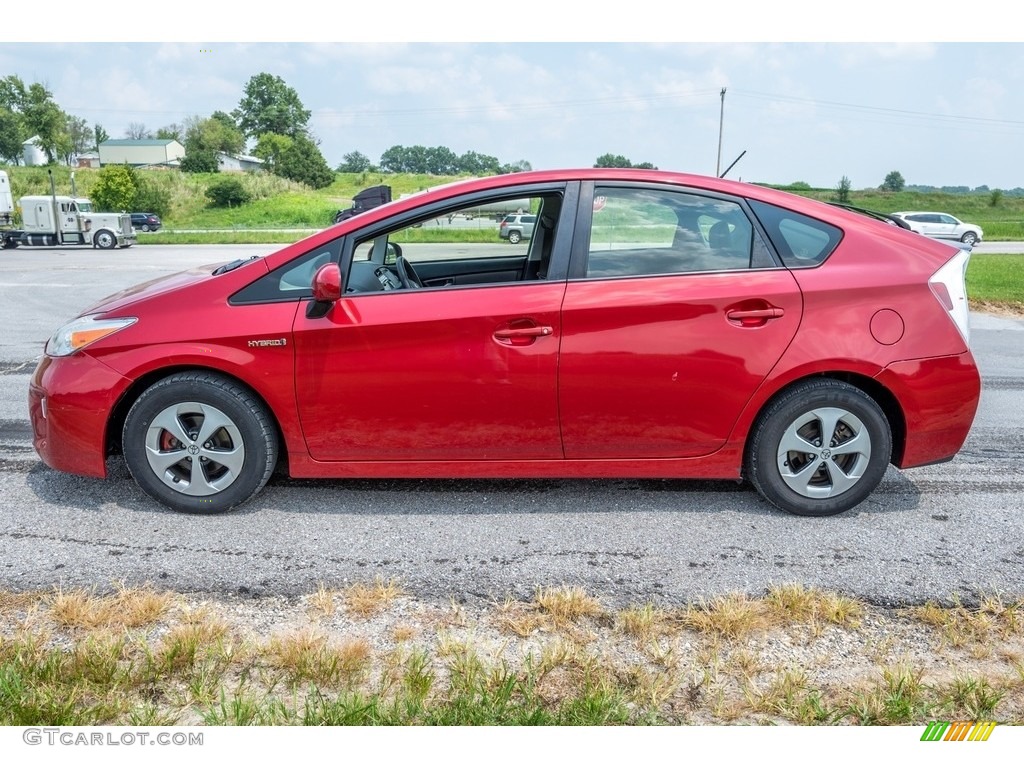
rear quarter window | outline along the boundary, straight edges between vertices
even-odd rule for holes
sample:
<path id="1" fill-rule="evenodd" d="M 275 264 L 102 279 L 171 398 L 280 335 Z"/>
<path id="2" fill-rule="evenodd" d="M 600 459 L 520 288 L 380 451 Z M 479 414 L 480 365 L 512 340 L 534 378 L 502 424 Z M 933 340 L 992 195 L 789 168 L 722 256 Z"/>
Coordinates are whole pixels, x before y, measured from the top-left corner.
<path id="1" fill-rule="evenodd" d="M 785 266 L 789 268 L 812 267 L 820 265 L 834 250 L 842 238 L 842 230 L 835 226 L 814 218 L 803 215 L 784 208 L 753 200 L 749 200 L 750 207 L 761 222 Z"/>

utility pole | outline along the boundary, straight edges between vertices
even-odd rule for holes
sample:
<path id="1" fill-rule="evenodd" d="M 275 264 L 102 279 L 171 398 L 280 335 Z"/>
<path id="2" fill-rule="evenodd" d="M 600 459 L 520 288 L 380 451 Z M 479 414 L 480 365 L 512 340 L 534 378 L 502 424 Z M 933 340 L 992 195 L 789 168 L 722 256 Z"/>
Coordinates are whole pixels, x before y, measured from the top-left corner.
<path id="1" fill-rule="evenodd" d="M 718 150 L 716 165 L 716 177 L 720 177 L 721 152 L 722 150 L 722 139 L 724 116 L 724 101 L 726 92 L 726 88 L 723 87 L 720 94 L 721 100 L 719 133 Z"/>

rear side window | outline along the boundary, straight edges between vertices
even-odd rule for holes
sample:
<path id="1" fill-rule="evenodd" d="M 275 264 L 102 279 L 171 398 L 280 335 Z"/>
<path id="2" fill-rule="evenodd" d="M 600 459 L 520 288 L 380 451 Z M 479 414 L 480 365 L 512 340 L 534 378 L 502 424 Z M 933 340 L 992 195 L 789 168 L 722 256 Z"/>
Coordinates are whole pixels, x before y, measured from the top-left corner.
<path id="1" fill-rule="evenodd" d="M 765 229 L 785 265 L 790 268 L 819 266 L 834 250 L 842 238 L 842 230 L 828 223 L 779 207 L 754 200 L 748 200 L 749 204 Z"/>

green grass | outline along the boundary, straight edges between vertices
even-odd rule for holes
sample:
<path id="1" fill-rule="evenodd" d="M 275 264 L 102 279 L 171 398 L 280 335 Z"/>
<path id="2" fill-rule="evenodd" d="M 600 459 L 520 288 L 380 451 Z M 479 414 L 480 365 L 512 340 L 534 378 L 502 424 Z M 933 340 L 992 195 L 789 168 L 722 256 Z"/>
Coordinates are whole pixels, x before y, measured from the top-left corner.
<path id="1" fill-rule="evenodd" d="M 1014 254 L 979 254 L 972 254 L 967 273 L 967 285 L 968 295 L 972 302 L 1001 306 L 1011 310 L 1024 311 L 1024 255 Z"/>

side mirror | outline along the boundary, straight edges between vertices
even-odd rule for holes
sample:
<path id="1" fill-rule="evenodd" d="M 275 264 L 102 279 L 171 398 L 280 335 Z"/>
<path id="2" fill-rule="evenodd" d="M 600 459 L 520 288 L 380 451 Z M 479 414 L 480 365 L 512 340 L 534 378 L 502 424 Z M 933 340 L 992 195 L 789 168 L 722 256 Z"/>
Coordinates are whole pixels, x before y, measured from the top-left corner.
<path id="1" fill-rule="evenodd" d="M 312 289 L 314 300 L 320 303 L 333 303 L 339 300 L 342 294 L 342 277 L 339 265 L 333 262 L 324 265 L 317 270 L 312 281 Z"/>

